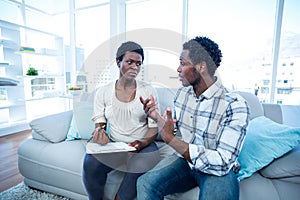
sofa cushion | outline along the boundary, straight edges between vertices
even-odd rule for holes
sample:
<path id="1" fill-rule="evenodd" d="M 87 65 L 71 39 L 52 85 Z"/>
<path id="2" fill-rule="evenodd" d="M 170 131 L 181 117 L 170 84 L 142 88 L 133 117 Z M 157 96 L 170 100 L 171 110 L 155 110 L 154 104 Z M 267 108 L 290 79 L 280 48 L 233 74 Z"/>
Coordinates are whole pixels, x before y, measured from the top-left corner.
<path id="1" fill-rule="evenodd" d="M 66 111 L 66 112 L 55 114 L 50 115 L 33 120 L 29 123 L 30 126 L 35 133 L 33 134 L 38 135 L 39 135 L 38 139 L 42 139 L 43 138 L 51 142 L 56 143 L 65 140 L 70 124 L 71 120 L 72 111 Z"/>
<path id="2" fill-rule="evenodd" d="M 241 180 L 250 176 L 255 172 L 261 169 L 270 163 L 275 159 L 283 155 L 295 147 L 300 143 L 300 128 L 291 127 L 283 124 L 279 124 L 269 119 L 264 116 L 260 116 L 251 120 L 249 124 L 244 143 L 238 159 L 241 167 L 238 173 L 238 179 Z"/>
<path id="3" fill-rule="evenodd" d="M 287 178 L 289 177 L 300 176 L 300 145 L 298 145 L 298 146 L 283 156 L 275 160 L 266 167 L 261 170 L 260 171 L 261 175 L 267 178 Z"/>
<path id="4" fill-rule="evenodd" d="M 95 128 L 95 124 L 94 123 L 91 119 L 93 112 L 93 103 L 88 101 L 81 101 L 79 102 L 74 102 L 73 105 L 73 114 L 72 121 L 71 121 L 67 136 L 67 141 L 77 139 L 88 139 L 91 137 L 92 133 Z"/>

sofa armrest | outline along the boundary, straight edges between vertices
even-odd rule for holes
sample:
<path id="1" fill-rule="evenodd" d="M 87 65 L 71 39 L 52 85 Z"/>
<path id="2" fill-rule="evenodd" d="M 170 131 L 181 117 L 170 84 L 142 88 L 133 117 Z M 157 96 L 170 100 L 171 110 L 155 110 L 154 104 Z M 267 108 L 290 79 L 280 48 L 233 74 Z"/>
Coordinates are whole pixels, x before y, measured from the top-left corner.
<path id="1" fill-rule="evenodd" d="M 46 140 L 50 142 L 55 143 L 60 142 L 65 140 L 68 132 L 73 113 L 73 111 L 67 111 L 65 112 L 59 113 L 46 116 L 32 120 L 29 124 L 32 130 L 32 135 L 34 139 L 42 140 Z"/>

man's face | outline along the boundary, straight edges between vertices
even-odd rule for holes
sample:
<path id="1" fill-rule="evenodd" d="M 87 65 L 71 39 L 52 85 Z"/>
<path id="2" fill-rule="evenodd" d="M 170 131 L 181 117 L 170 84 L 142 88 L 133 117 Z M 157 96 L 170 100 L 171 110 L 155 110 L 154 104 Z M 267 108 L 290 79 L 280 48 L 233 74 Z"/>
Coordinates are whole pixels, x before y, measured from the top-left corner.
<path id="1" fill-rule="evenodd" d="M 122 61 L 118 61 L 117 64 L 120 70 L 120 77 L 123 77 L 127 79 L 135 79 L 138 74 L 140 71 L 142 63 L 142 56 L 139 54 L 135 52 L 126 52 L 123 57 Z"/>
<path id="2" fill-rule="evenodd" d="M 189 56 L 189 50 L 182 50 L 182 52 L 180 56 L 180 64 L 178 68 L 177 67 L 177 71 L 179 74 L 179 79 L 182 83 L 183 87 L 184 86 L 194 85 L 200 81 L 200 75 L 199 73 L 194 66 Z"/>

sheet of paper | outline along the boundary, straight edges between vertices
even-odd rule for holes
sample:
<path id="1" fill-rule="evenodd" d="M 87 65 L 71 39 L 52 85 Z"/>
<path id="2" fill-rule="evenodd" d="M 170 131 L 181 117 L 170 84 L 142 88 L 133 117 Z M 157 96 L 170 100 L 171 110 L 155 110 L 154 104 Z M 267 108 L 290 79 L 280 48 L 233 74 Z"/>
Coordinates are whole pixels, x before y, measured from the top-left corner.
<path id="1" fill-rule="evenodd" d="M 97 144 L 92 142 L 88 142 L 86 146 L 86 152 L 89 154 L 107 153 L 120 152 L 124 152 L 133 151 L 137 150 L 134 147 L 130 146 L 127 144 L 123 142 L 110 142 L 104 145 Z"/>

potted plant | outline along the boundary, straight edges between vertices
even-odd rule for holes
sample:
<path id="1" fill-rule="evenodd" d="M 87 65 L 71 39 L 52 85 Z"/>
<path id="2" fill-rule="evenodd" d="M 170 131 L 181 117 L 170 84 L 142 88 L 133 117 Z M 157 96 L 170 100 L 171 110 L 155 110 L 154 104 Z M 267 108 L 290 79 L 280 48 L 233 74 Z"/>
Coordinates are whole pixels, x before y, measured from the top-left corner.
<path id="1" fill-rule="evenodd" d="M 32 67 L 31 67 L 27 70 L 26 75 L 31 76 L 37 76 L 38 74 L 38 70 Z"/>
<path id="2" fill-rule="evenodd" d="M 68 89 L 72 95 L 79 95 L 81 93 L 82 89 L 81 87 L 76 86 L 72 86 Z"/>

